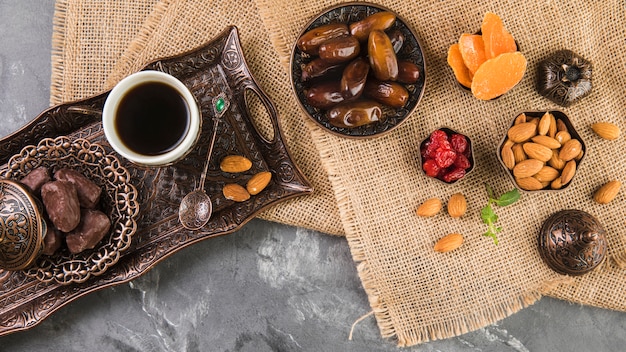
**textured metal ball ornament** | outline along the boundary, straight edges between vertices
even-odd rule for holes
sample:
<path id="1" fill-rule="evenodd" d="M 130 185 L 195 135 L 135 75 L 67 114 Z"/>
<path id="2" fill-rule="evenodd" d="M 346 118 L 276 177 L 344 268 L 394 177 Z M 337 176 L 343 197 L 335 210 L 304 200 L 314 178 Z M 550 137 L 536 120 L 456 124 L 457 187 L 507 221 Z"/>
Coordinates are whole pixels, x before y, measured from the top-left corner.
<path id="1" fill-rule="evenodd" d="M 539 252 L 544 261 L 554 270 L 561 274 L 576 276 L 590 272 L 602 263 L 605 259 L 607 250 L 606 231 L 598 220 L 589 213 L 579 210 L 570 209 L 557 212 L 551 215 L 544 223 L 538 237 Z"/>

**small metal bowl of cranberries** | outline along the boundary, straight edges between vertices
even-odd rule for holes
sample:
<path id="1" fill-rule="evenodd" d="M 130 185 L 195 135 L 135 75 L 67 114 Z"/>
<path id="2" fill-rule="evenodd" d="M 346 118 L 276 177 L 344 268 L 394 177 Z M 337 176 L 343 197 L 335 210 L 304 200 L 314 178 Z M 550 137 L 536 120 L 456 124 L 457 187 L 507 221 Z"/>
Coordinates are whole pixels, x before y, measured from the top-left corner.
<path id="1" fill-rule="evenodd" d="M 432 132 L 429 137 L 422 141 L 420 145 L 420 165 L 423 172 L 428 176 L 438 180 L 447 184 L 452 184 L 462 179 L 474 169 L 475 164 L 471 139 L 464 135 L 446 127 L 442 127 Z"/>

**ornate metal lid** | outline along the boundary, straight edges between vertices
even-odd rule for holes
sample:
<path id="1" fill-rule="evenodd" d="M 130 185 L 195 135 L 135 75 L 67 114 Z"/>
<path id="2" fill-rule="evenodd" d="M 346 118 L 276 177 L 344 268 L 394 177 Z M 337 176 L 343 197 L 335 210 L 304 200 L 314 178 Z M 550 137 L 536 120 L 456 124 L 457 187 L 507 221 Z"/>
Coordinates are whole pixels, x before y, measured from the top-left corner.
<path id="1" fill-rule="evenodd" d="M 554 270 L 562 274 L 581 275 L 591 271 L 604 261 L 607 249 L 605 230 L 598 220 L 590 214 L 580 210 L 562 210 L 551 215 L 544 223 L 541 229 L 538 240 L 540 254 L 547 264 Z"/>
<path id="2" fill-rule="evenodd" d="M 40 254 L 44 245 L 43 239 L 46 232 L 46 224 L 42 217 L 38 201 L 27 191 L 25 187 L 16 182 L 8 180 L 0 180 L 0 268 L 7 270 L 21 270 L 31 265 Z"/>

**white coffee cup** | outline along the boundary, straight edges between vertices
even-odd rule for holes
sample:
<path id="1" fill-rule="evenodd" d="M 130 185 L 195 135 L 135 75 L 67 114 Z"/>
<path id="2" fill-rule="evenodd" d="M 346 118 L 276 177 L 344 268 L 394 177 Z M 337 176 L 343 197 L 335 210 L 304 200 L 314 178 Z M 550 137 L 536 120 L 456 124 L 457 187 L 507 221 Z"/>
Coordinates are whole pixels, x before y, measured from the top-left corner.
<path id="1" fill-rule="evenodd" d="M 112 89 L 105 102 L 102 114 L 102 122 L 105 136 L 113 149 L 123 157 L 136 164 L 148 166 L 162 166 L 169 165 L 183 158 L 195 146 L 201 131 L 201 119 L 198 105 L 193 95 L 183 83 L 173 76 L 159 71 L 141 71 L 125 77 Z"/>

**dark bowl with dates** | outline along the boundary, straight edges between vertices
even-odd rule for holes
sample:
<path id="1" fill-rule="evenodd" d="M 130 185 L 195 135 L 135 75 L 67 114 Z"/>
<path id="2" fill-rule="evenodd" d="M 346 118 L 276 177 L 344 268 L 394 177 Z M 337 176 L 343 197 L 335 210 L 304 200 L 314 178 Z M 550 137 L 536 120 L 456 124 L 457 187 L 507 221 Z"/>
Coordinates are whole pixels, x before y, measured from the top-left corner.
<path id="1" fill-rule="evenodd" d="M 298 37 L 293 47 L 290 63 L 290 80 L 300 106 L 315 123 L 333 134 L 350 138 L 368 138 L 382 135 L 399 126 L 416 108 L 423 95 L 426 77 L 425 63 L 422 48 L 415 34 L 396 13 L 379 5 L 360 2 L 342 4 L 325 10 L 306 25 Z"/>
<path id="2" fill-rule="evenodd" d="M 425 139 L 421 142 L 420 147 L 419 161 L 421 169 L 427 176 L 448 184 L 452 184 L 466 177 L 475 168 L 475 161 L 473 153 L 472 143 L 470 138 L 449 128 L 443 127 L 434 131 Z"/>

